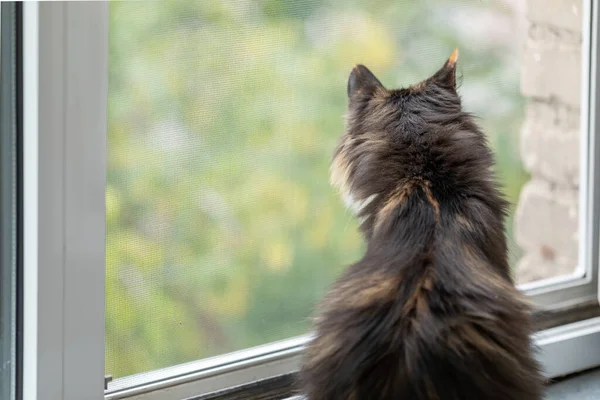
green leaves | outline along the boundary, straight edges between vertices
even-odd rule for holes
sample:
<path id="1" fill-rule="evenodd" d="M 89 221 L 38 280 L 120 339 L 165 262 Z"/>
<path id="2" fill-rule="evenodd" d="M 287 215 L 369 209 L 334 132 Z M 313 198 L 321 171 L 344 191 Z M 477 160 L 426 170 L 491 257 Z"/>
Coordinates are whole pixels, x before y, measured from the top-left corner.
<path id="1" fill-rule="evenodd" d="M 354 63 L 365 62 L 388 87 L 429 76 L 453 47 L 467 47 L 457 27 L 434 23 L 437 17 L 426 2 L 381 0 L 376 2 L 314 1 L 176 1 L 111 3 L 107 218 L 107 373 L 119 377 L 207 357 L 305 333 L 313 306 L 340 270 L 361 256 L 363 246 L 354 221 L 328 182 L 329 162 L 343 125 L 346 102 L 346 79 Z M 479 53 L 460 52 L 466 90 L 478 86 L 494 91 L 489 79 L 501 73 L 511 78 L 500 95 L 511 107 L 479 113 L 488 131 L 505 138 L 498 157 L 514 201 L 525 175 L 515 158 L 522 103 L 518 88 L 518 69 L 507 63 L 487 63 L 482 55 L 507 44 L 495 42 Z M 414 36 L 417 28 L 427 29 L 423 36 Z M 451 5 L 451 1 L 439 0 L 433 3 Z"/>

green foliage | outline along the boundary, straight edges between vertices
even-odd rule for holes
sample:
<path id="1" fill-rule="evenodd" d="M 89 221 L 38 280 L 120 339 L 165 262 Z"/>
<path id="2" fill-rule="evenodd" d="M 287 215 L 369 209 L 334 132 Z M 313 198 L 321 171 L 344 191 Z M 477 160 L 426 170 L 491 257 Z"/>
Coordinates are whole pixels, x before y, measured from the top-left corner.
<path id="1" fill-rule="evenodd" d="M 412 83 L 428 76 L 438 68 L 456 45 L 461 49 L 460 64 L 466 80 L 461 91 L 479 116 L 497 153 L 498 169 L 510 200 L 514 202 L 526 177 L 519 162 L 517 147 L 523 106 L 510 38 L 475 46 L 450 17 L 470 10 L 491 9 L 499 15 L 508 13 L 494 2 L 467 2 L 457 7 L 453 1 L 358 1 L 330 0 L 190 1 L 174 0 L 154 2 L 112 2 L 110 22 L 110 68 L 107 215 L 107 373 L 120 377 L 253 346 L 305 333 L 313 306 L 343 267 L 359 258 L 363 248 L 356 223 L 328 184 L 329 161 L 344 123 L 346 77 L 355 62 L 365 63 L 389 86 Z M 493 104 L 483 104 L 468 90 L 479 85 L 493 98 Z"/>

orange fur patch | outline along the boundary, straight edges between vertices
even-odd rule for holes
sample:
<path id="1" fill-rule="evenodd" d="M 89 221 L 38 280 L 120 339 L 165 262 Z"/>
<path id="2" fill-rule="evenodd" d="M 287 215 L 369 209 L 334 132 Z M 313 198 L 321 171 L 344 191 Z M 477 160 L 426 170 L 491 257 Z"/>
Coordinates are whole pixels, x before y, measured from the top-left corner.
<path id="1" fill-rule="evenodd" d="M 448 63 L 451 65 L 457 64 L 456 63 L 458 59 L 458 48 L 455 48 L 455 49 L 448 60 Z"/>
<path id="2" fill-rule="evenodd" d="M 404 305 L 404 313 L 409 314 L 413 311 L 419 314 L 425 312 L 428 304 L 426 296 L 429 291 L 433 288 L 433 280 L 430 270 L 425 270 L 415 286 L 413 291 L 411 295 Z"/>
<path id="3" fill-rule="evenodd" d="M 399 280 L 381 275 L 376 275 L 364 277 L 351 279 L 337 284 L 328 296 L 329 301 L 323 303 L 326 308 L 337 310 L 365 308 L 379 303 L 393 300 Z M 308 363 L 312 365 L 317 364 L 323 360 L 333 356 L 342 349 L 342 345 L 336 333 L 327 333 L 316 337 L 314 343 L 309 346 Z M 317 324 L 324 323 L 321 319 Z"/>
<path id="4" fill-rule="evenodd" d="M 339 351 L 341 344 L 337 337 L 334 333 L 328 333 L 316 337 L 311 345 L 307 347 L 308 352 L 307 363 L 309 365 L 317 365 L 324 360 L 332 356 Z"/>
<path id="5" fill-rule="evenodd" d="M 457 214 L 455 218 L 457 224 L 463 228 L 468 231 L 472 231 L 474 230 L 473 226 L 469 220 L 464 216 L 460 214 Z"/>
<path id="6" fill-rule="evenodd" d="M 398 283 L 396 279 L 390 277 L 376 275 L 378 276 L 357 278 L 341 283 L 335 290 L 334 295 L 338 306 L 348 308 L 363 308 L 383 301 L 384 302 L 393 299 Z"/>
<path id="7" fill-rule="evenodd" d="M 436 220 L 438 223 L 440 219 L 440 205 L 436 198 L 433 195 L 430 188 L 431 184 L 427 181 L 415 180 L 406 182 L 396 188 L 389 197 L 381 209 L 377 213 L 374 226 L 374 230 L 377 231 L 385 220 L 390 217 L 392 212 L 406 201 L 407 197 L 411 195 L 415 186 L 421 187 L 425 194 L 428 201 L 433 208 Z"/>
<path id="8" fill-rule="evenodd" d="M 406 184 L 399 187 L 394 190 L 378 213 L 377 212 L 374 228 L 375 231 L 378 230 L 382 223 L 387 219 L 388 219 L 392 211 L 405 202 L 407 197 L 409 196 L 412 190 L 412 185 Z"/>
<path id="9" fill-rule="evenodd" d="M 425 182 L 421 185 L 429 202 L 432 206 L 436 217 L 436 221 L 439 222 L 440 218 L 440 205 L 436 198 L 433 195 L 430 188 L 431 185 L 430 182 Z"/>

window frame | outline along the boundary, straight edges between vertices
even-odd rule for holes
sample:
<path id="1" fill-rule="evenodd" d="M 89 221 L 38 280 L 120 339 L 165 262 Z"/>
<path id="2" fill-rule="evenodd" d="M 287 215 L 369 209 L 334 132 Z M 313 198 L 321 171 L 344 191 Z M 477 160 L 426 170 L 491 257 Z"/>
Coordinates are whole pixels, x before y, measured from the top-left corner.
<path id="1" fill-rule="evenodd" d="M 23 396 L 23 400 L 50 399 L 78 400 L 102 398 L 104 369 L 105 196 L 106 112 L 108 36 L 108 4 L 104 2 L 23 2 L 23 9 L 23 161 L 24 229 L 22 238 L 24 249 L 24 303 Z"/>
<path id="2" fill-rule="evenodd" d="M 574 305 L 598 301 L 598 240 L 598 226 L 588 215 L 599 215 L 598 202 L 598 186 L 595 171 L 598 166 L 598 151 L 595 139 L 597 106 L 593 90 L 596 86 L 598 43 L 598 6 L 594 7 L 592 0 L 582 0 L 582 25 L 580 101 L 580 132 L 579 211 L 579 236 L 585 239 L 579 241 L 579 258 L 577 267 L 571 275 L 540 280 L 518 286 L 521 290 L 525 291 L 539 310 L 550 311 L 573 307 Z"/>
<path id="3" fill-rule="evenodd" d="M 1 3 L 0 8 L 0 88 L 2 99 L 0 103 L 0 122 L 1 126 L 0 143 L 0 240 L 1 244 L 0 251 L 1 258 L 0 273 L 0 302 L 1 310 L 0 323 L 7 325 L 0 327 L 7 336 L 1 341 L 2 353 L 9 356 L 0 360 L 4 365 L 0 373 L 0 397 L 13 400 L 20 396 L 20 372 L 18 367 L 21 363 L 21 332 L 19 311 L 22 305 L 20 289 L 21 271 L 20 243 L 17 239 L 21 228 L 20 206 L 21 144 L 20 132 L 21 121 L 18 104 L 20 103 L 20 64 L 17 57 L 20 47 L 19 23 L 20 7 L 14 3 Z M 6 368 L 5 362 L 10 363 Z"/>
<path id="4" fill-rule="evenodd" d="M 108 2 L 25 2 L 23 6 L 24 220 L 24 312 L 23 399 L 60 398 L 67 400 L 86 399 L 135 399 L 139 400 L 199 398 L 234 398 L 242 390 L 269 390 L 286 386 L 291 394 L 302 351 L 311 336 L 306 335 L 214 357 L 115 380 L 104 390 L 105 219 L 106 153 L 108 70 Z M 600 200 L 600 142 L 595 140 L 600 124 L 596 119 L 600 105 L 598 56 L 599 52 L 598 7 L 590 0 L 583 0 L 583 21 L 581 113 L 580 230 L 585 240 L 580 241 L 580 266 L 571 277 L 546 280 L 522 286 L 542 315 L 556 316 L 561 311 L 569 313 L 584 303 L 598 315 L 598 256 Z M 600 317 L 594 317 L 539 330 L 535 335 L 547 377 L 553 378 L 600 365 L 600 335 Z"/>

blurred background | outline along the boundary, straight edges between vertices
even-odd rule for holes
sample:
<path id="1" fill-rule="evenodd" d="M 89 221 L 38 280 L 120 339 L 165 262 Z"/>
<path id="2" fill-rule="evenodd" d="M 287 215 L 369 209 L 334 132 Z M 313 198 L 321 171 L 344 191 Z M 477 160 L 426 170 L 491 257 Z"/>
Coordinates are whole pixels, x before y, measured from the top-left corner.
<path id="1" fill-rule="evenodd" d="M 314 304 L 337 274 L 348 264 L 358 259 L 363 249 L 356 222 L 328 183 L 329 162 L 343 125 L 347 76 L 355 63 L 365 63 L 388 88 L 408 85 L 428 77 L 443 64 L 455 47 L 460 48 L 459 69 L 464 78 L 460 91 L 466 109 L 476 114 L 496 154 L 498 172 L 509 200 L 515 205 L 522 186 L 528 179 L 519 157 L 519 135 L 526 105 L 519 88 L 522 53 L 527 34 L 522 0 L 363 0 L 217 0 L 203 1 L 173 0 L 140 2 L 110 2 L 110 69 L 107 208 L 106 373 L 121 377 L 254 346 L 306 333 Z M 513 206 L 507 226 L 513 266 L 522 253 L 513 241 Z"/>

